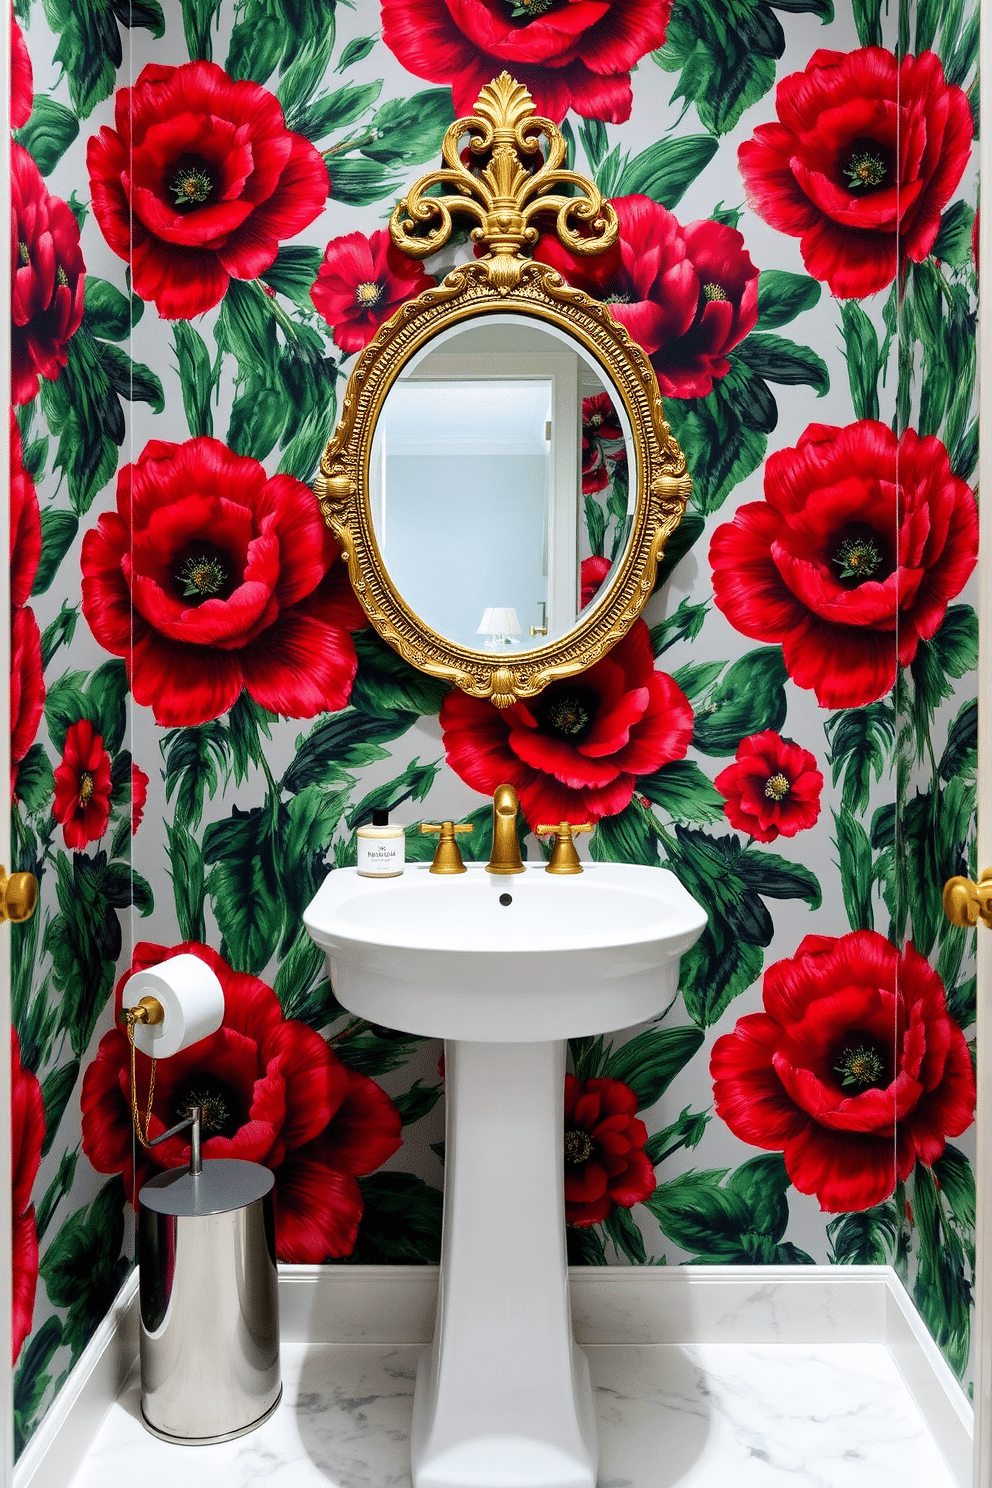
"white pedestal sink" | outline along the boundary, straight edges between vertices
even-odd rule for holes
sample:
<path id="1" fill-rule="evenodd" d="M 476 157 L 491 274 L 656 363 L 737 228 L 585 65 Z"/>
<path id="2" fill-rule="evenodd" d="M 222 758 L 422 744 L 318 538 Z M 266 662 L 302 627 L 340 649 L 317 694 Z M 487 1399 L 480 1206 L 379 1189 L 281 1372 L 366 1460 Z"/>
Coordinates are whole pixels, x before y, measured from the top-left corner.
<path id="1" fill-rule="evenodd" d="M 476 863 L 459 877 L 431 876 L 427 864 L 415 864 L 399 878 L 374 880 L 347 869 L 331 872 L 303 917 L 310 933 L 326 953 L 336 996 L 354 1014 L 399 1030 L 446 1039 L 446 1170 L 441 1272 L 433 1343 L 418 1365 L 411 1447 L 413 1488 L 595 1488 L 597 1460 L 595 1417 L 587 1363 L 572 1336 L 566 1264 L 563 1185 L 563 1099 L 565 1039 L 622 1028 L 655 1016 L 675 995 L 680 955 L 696 942 L 707 915 L 668 871 L 635 865 L 589 864 L 582 876 L 549 876 L 540 864 L 514 876 L 493 876 Z"/>

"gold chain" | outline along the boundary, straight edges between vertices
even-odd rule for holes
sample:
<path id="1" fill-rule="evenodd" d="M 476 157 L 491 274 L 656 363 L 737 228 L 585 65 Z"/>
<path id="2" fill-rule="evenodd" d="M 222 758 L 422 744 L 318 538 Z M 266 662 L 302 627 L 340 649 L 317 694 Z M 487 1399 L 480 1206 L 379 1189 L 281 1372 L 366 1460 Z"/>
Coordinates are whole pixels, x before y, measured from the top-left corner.
<path id="1" fill-rule="evenodd" d="M 136 1132 L 139 1140 L 143 1146 L 148 1146 L 149 1140 L 148 1134 L 156 1079 L 156 1060 L 152 1056 L 150 1060 L 151 1068 L 146 1111 L 143 1130 L 137 1099 L 135 1035 L 135 1023 L 141 1019 L 137 1008 L 131 1008 L 126 1010 L 130 1051 L 130 1085 L 131 1111 Z"/>

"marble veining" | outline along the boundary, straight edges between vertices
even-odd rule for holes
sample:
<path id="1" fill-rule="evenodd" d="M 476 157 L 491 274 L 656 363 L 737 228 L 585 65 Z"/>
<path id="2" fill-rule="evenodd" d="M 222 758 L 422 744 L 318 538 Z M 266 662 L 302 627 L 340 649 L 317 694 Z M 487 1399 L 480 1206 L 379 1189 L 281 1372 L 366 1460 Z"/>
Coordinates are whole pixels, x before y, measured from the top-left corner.
<path id="1" fill-rule="evenodd" d="M 601 1452 L 599 1488 L 750 1488 L 955 1488 L 954 1480 L 884 1344 L 815 1344 L 592 1345 L 587 1348 L 596 1398 Z M 256 1432 L 228 1443 L 193 1449 L 170 1445 L 153 1438 L 140 1426 L 136 1377 L 116 1401 L 72 1483 L 72 1488 L 105 1488 L 108 1482 L 139 1482 L 145 1488 L 241 1488 L 405 1488 L 409 1488 L 409 1433 L 418 1346 L 286 1344 L 282 1352 L 284 1400 L 276 1414 Z"/>

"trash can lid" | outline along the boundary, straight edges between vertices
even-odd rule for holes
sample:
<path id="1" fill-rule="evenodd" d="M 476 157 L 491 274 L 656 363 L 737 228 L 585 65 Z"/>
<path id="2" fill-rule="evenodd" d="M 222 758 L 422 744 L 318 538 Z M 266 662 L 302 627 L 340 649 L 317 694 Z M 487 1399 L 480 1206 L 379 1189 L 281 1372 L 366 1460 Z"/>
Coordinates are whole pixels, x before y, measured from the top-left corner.
<path id="1" fill-rule="evenodd" d="M 275 1180 L 272 1171 L 254 1162 L 234 1159 L 208 1159 L 204 1158 L 200 1175 L 193 1177 L 186 1167 L 160 1172 L 145 1184 L 139 1194 L 139 1205 L 154 1212 L 179 1217 L 199 1217 L 227 1212 L 244 1207 L 262 1198 L 273 1189 Z"/>

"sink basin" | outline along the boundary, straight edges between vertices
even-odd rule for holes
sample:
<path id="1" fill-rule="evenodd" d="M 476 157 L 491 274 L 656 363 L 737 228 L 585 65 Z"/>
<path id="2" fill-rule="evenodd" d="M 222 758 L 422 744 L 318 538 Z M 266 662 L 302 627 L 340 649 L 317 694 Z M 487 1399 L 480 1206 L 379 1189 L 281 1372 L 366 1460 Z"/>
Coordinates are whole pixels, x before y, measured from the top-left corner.
<path id="1" fill-rule="evenodd" d="M 699 937 L 707 916 L 669 871 L 638 865 L 588 864 L 580 876 L 554 876 L 539 864 L 513 876 L 492 875 L 479 863 L 460 876 L 430 875 L 427 864 L 414 864 L 396 879 L 368 879 L 347 868 L 331 872 L 303 917 L 309 932 L 324 951 L 340 1004 L 372 1022 L 445 1041 L 445 1186 L 441 1266 L 433 1342 L 418 1363 L 411 1436 L 412 1488 L 595 1488 L 598 1462 L 596 1421 L 587 1361 L 573 1340 L 565 1239 L 563 1093 L 566 1038 L 615 1030 L 654 1017 L 671 1002 L 677 986 L 679 958 Z"/>
<path id="2" fill-rule="evenodd" d="M 347 868 L 330 873 L 303 917 L 310 934 L 326 952 L 337 997 L 351 1012 L 395 1029 L 438 1038 L 501 1042 L 564 1039 L 622 1028 L 655 1016 L 674 996 L 680 956 L 698 939 L 707 917 L 670 871 L 641 865 L 589 864 L 580 876 L 546 874 L 542 863 L 513 876 L 494 876 L 475 863 L 461 876 L 430 875 L 428 863 L 410 865 L 400 878 L 369 879 Z"/>

